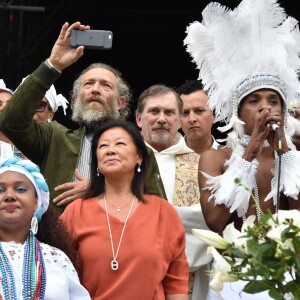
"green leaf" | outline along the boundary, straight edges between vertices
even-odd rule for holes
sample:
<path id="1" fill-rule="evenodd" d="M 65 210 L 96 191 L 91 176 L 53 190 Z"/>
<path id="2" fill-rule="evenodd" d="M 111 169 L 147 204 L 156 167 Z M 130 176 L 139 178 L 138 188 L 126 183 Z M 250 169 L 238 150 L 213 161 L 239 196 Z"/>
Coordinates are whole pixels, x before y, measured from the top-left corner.
<path id="1" fill-rule="evenodd" d="M 226 253 L 228 256 L 238 258 L 244 259 L 248 257 L 247 256 L 244 251 L 241 250 L 237 248 L 233 247 L 229 247 L 224 253 Z"/>
<path id="2" fill-rule="evenodd" d="M 293 291 L 294 296 L 298 295 L 298 299 L 300 299 L 300 287 L 298 283 L 294 281 L 292 281 L 288 282 L 285 286 L 285 288 L 284 286 L 286 292 L 290 292 Z"/>
<path id="3" fill-rule="evenodd" d="M 261 259 L 261 260 L 267 257 L 272 257 L 275 255 L 277 247 L 276 248 L 276 243 L 269 241 L 264 243 L 263 243 L 259 245 L 258 244 L 257 251 L 255 254 L 256 257 Z"/>
<path id="4" fill-rule="evenodd" d="M 269 292 L 269 296 L 274 299 L 276 300 L 280 300 L 284 299 L 282 294 L 281 292 L 276 290 L 277 289 L 271 289 Z"/>
<path id="5" fill-rule="evenodd" d="M 295 236 L 292 240 L 292 243 L 294 247 L 295 251 L 299 256 L 300 252 L 300 238 L 298 235 L 296 238 Z"/>
<path id="6" fill-rule="evenodd" d="M 265 280 L 253 280 L 251 281 L 245 285 L 243 291 L 250 294 L 253 294 L 265 291 L 271 289 L 269 288 L 273 288 L 272 283 L 272 282 Z"/>

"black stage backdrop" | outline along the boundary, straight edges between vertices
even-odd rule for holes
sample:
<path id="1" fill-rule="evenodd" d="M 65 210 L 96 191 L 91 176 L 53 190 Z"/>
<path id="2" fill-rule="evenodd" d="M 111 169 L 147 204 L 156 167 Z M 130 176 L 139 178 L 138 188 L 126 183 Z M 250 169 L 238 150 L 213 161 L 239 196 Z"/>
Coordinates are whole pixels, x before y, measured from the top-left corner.
<path id="1" fill-rule="evenodd" d="M 24 77 L 29 74 L 44 60 L 49 56 L 52 47 L 64 22 L 71 23 L 75 21 L 90 25 L 92 29 L 112 30 L 114 36 L 112 49 L 107 51 L 95 50 L 85 50 L 85 54 L 77 63 L 66 69 L 55 84 L 58 93 L 62 93 L 68 99 L 73 82 L 77 77 L 80 71 L 93 62 L 102 62 L 110 64 L 121 71 L 133 90 L 133 99 L 132 108 L 134 112 L 137 98 L 141 92 L 152 84 L 161 83 L 176 87 L 188 79 L 196 79 L 198 75 L 195 64 L 191 60 L 183 45 L 186 27 L 195 20 L 201 21 L 201 12 L 210 1 L 205 0 L 152 0 L 112 0 L 108 1 L 98 0 L 91 1 L 61 0 L 42 1 L 38 0 L 0 0 L 0 33 L 1 37 L 0 58 L 0 78 L 4 79 L 8 87 L 15 89 Z M 298 1 L 286 0 L 280 2 L 288 14 L 299 20 L 300 10 L 296 8 Z M 70 109 L 66 118 L 60 109 L 56 115 L 56 120 L 72 129 L 77 127 L 70 119 Z M 241 1 L 231 0 L 222 0 L 218 2 L 233 9 Z M 134 120 L 133 115 L 130 120 Z"/>

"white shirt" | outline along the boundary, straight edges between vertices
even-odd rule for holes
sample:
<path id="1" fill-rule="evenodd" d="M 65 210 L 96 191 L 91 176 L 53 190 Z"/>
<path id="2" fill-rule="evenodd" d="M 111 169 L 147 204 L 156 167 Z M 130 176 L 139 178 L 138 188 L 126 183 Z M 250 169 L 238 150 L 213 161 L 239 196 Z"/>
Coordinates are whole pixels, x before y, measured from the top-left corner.
<path id="1" fill-rule="evenodd" d="M 195 228 L 198 229 L 204 229 L 209 230 L 204 219 L 204 218 L 200 204 L 196 204 L 191 206 L 175 206 L 185 228 L 186 234 L 186 247 L 185 251 L 187 256 L 190 272 L 196 272 L 192 297 L 193 300 L 205 300 L 208 291 L 209 277 L 207 273 L 208 269 L 208 264 L 211 260 L 211 256 L 207 255 L 207 245 L 197 237 L 192 234 L 191 229 Z M 147 143 L 146 143 L 153 151 L 156 158 L 160 173 L 164 186 L 168 201 L 173 205 L 173 197 L 175 182 L 176 160 L 175 155 L 195 152 L 187 146 L 184 137 L 178 132 L 177 137 L 178 142 L 174 145 L 160 152 L 156 150 Z M 219 145 L 213 137 L 213 143 L 211 149 L 217 149 Z"/>
<path id="2" fill-rule="evenodd" d="M 13 153 L 12 145 L 3 141 L 0 140 L 0 157 L 1 161 L 3 161 L 14 156 L 14 151 Z"/>
<path id="3" fill-rule="evenodd" d="M 176 139 L 177 143 L 168 148 L 163 150 L 164 151 L 159 152 L 146 142 L 145 141 L 146 145 L 152 149 L 156 158 L 160 173 L 163 183 L 167 198 L 169 203 L 173 204 L 173 197 L 175 182 L 175 176 L 176 160 L 175 156 L 179 154 L 190 153 L 195 152 L 187 146 L 183 137 L 180 133 L 177 133 Z"/>
<path id="4" fill-rule="evenodd" d="M 64 252 L 56 248 L 46 244 L 40 243 L 43 254 L 46 272 L 46 281 L 45 300 L 56 300 L 60 299 L 67 300 L 89 300 L 91 299 L 87 291 L 80 283 L 76 270 L 71 262 Z M 4 251 L 12 267 L 15 283 L 18 300 L 23 300 L 22 291 L 23 286 L 22 281 L 23 263 L 25 243 L 21 244 L 13 242 L 1 242 Z"/>

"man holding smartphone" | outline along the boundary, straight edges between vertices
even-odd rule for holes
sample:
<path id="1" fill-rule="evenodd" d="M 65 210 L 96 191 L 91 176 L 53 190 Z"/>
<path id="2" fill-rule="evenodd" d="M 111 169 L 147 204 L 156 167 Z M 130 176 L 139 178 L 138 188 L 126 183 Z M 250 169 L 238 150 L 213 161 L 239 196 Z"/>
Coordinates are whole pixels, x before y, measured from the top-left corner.
<path id="1" fill-rule="evenodd" d="M 63 210 L 63 206 L 79 197 L 88 184 L 91 140 L 95 128 L 104 121 L 108 119 L 125 119 L 128 114 L 131 95 L 129 87 L 117 70 L 108 65 L 100 63 L 93 64 L 84 70 L 78 79 L 74 82 L 71 105 L 73 109 L 72 119 L 79 124 L 79 129 L 75 130 L 68 129 L 55 121 L 44 125 L 37 124 L 32 118 L 45 93 L 61 74 L 63 70 L 77 61 L 84 54 L 84 46 L 71 47 L 70 40 L 72 30 L 90 30 L 89 26 L 82 25 L 79 21 L 70 26 L 66 22 L 62 27 L 61 31 L 48 59 L 39 66 L 20 86 L 3 112 L 0 117 L 0 130 L 31 160 L 40 166 L 42 172 L 48 183 L 51 197 L 56 205 L 51 204 L 60 214 Z M 164 190 L 159 176 L 159 172 L 154 156 L 153 158 L 146 188 L 147 193 L 158 195 L 165 198 Z"/>

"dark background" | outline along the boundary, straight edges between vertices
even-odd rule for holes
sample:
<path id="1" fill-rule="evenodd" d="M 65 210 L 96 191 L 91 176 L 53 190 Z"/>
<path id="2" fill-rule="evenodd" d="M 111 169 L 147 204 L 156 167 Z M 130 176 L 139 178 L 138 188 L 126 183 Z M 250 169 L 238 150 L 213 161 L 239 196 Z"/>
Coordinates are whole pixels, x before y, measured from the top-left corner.
<path id="1" fill-rule="evenodd" d="M 121 71 L 133 90 L 133 99 L 136 100 L 140 93 L 152 84 L 163 83 L 175 87 L 190 79 L 197 79 L 198 73 L 183 45 L 186 27 L 195 20 L 201 21 L 201 12 L 210 1 L 192 0 L 160 0 L 156 1 L 142 0 L 121 0 L 99 1 L 55 0 L 50 1 L 32 0 L 0 0 L 0 78 L 3 78 L 9 88 L 15 89 L 24 77 L 31 73 L 41 62 L 47 58 L 64 22 L 72 23 L 79 20 L 82 24 L 90 25 L 92 29 L 111 30 L 114 34 L 112 51 L 86 50 L 84 56 L 75 64 L 65 70 L 55 84 L 58 93 L 62 93 L 68 99 L 73 82 L 84 68 L 94 62 L 105 62 L 115 67 Z M 298 1 L 294 0 L 278 1 L 286 10 L 288 14 L 299 20 L 300 10 L 295 9 Z M 56 120 L 69 127 L 76 127 L 70 120 L 70 109 L 66 118 L 60 109 L 56 114 Z M 229 0 L 219 0 L 221 4 L 233 8 L 241 1 Z M 44 11 L 35 10 L 31 7 L 41 7 Z M 135 108 L 135 101 L 133 101 L 133 111 Z"/>

